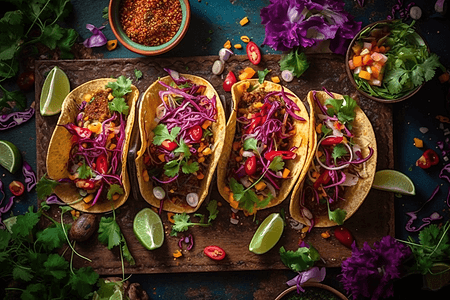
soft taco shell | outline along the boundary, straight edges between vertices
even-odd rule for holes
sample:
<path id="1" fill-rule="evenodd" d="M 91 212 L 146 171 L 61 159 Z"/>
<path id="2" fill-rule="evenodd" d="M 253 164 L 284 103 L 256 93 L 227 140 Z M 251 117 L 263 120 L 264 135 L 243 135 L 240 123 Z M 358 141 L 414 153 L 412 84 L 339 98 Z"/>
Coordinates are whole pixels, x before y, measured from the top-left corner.
<path id="1" fill-rule="evenodd" d="M 351 217 L 361 205 L 369 192 L 371 188 L 376 170 L 377 154 L 377 147 L 375 135 L 370 121 L 358 105 L 356 109 L 356 115 L 353 124 L 352 132 L 355 136 L 354 140 L 360 145 L 363 157 L 366 157 L 369 153 L 368 147 L 373 148 L 374 152 L 371 158 L 366 162 L 362 172 L 365 178 L 361 178 L 356 185 L 345 188 L 345 192 L 343 196 L 346 200 L 341 202 L 340 208 L 347 212 L 345 220 Z M 305 177 L 297 182 L 293 190 L 290 205 L 290 213 L 293 218 L 303 224 L 307 224 L 301 214 L 300 209 L 300 201 L 303 191 L 303 186 L 305 182 Z M 314 109 L 314 115 L 312 116 L 313 124 L 310 134 L 317 144 L 317 137 L 315 129 L 315 116 L 320 110 L 314 103 L 313 93 L 311 90 L 307 96 L 307 100 Z M 337 225 L 334 221 L 330 221 L 328 215 L 314 216 L 315 222 L 314 227 L 329 227 Z M 330 97 L 326 92 L 320 91 L 316 91 L 316 97 L 322 104 Z M 314 145 L 311 152 L 309 166 L 315 155 L 317 145 Z M 343 95 L 332 93 L 336 99 L 342 99 Z"/>
<path id="2" fill-rule="evenodd" d="M 51 138 L 46 159 L 47 173 L 50 178 L 56 180 L 68 178 L 69 174 L 67 167 L 70 152 L 72 145 L 71 140 L 72 136 L 64 126 L 56 126 Z M 69 93 L 62 104 L 62 109 L 57 125 L 64 125 L 75 121 L 79 111 L 78 107 L 83 101 L 83 95 L 104 89 L 107 84 L 116 80 L 111 78 L 101 78 L 84 83 Z M 139 95 L 138 89 L 132 84 L 132 92 L 127 95 L 126 100 L 130 108 L 126 123 L 125 139 L 122 154 L 121 176 L 123 184 L 124 194 L 113 202 L 114 208 L 118 208 L 126 202 L 130 192 L 130 183 L 126 164 L 130 138 L 135 116 L 135 105 Z M 80 197 L 78 190 L 72 183 L 62 183 L 54 188 L 54 192 L 60 199 L 66 203 L 72 203 L 78 200 Z M 71 205 L 74 209 L 86 212 L 93 213 L 102 213 L 112 210 L 112 206 L 110 202 L 102 199 L 93 206 L 87 205 L 82 201 Z"/>
<path id="3" fill-rule="evenodd" d="M 267 206 L 262 209 L 275 206 L 283 202 L 290 192 L 301 174 L 304 176 L 302 171 L 307 160 L 308 150 L 310 146 L 310 120 L 308 112 L 302 101 L 296 96 L 294 97 L 290 96 L 290 99 L 294 101 L 301 110 L 295 113 L 307 121 L 295 121 L 294 125 L 296 129 L 296 133 L 295 137 L 291 139 L 289 147 L 298 146 L 295 152 L 297 155 L 295 159 L 286 161 L 285 167 L 291 171 L 289 175 L 291 178 L 283 180 L 278 196 L 273 198 Z M 269 81 L 265 81 L 260 85 L 257 79 L 248 79 L 234 84 L 231 91 L 233 103 L 233 110 L 227 123 L 225 143 L 225 147 L 218 165 L 217 180 L 218 188 L 219 192 L 224 199 L 229 202 L 230 193 L 229 184 L 229 178 L 227 178 L 227 171 L 229 158 L 231 154 L 236 128 L 237 110 L 238 104 L 245 89 L 249 82 L 251 86 L 258 85 L 260 86 L 254 90 L 257 91 L 263 89 L 268 92 L 275 91 L 281 91 L 282 86 Z M 285 87 L 284 92 L 294 95 L 296 94 Z"/>
<path id="4" fill-rule="evenodd" d="M 153 129 L 158 125 L 155 121 L 157 107 L 162 103 L 158 92 L 166 88 L 156 81 L 143 94 L 139 111 L 139 124 L 141 143 L 140 149 L 137 153 L 136 164 L 138 181 L 141 194 L 148 203 L 155 207 L 160 207 L 160 201 L 153 194 L 153 184 L 151 180 L 146 182 L 142 175 L 145 169 L 144 158 L 144 154 L 148 146 L 153 141 Z M 225 137 L 225 115 L 219 95 L 211 84 L 203 78 L 197 76 L 186 74 L 179 74 L 198 85 L 202 85 L 206 87 L 204 94 L 209 98 L 216 97 L 217 116 L 216 121 L 211 124 L 214 138 L 214 147 L 211 156 L 211 161 L 207 173 L 202 181 L 199 196 L 199 201 L 197 207 L 191 207 L 187 205 L 183 206 L 178 205 L 169 201 L 164 201 L 163 206 L 163 210 L 176 213 L 192 213 L 198 210 L 202 203 L 207 197 L 212 179 L 223 148 L 223 141 Z M 159 80 L 169 85 L 172 81 L 171 76 L 166 76 Z"/>

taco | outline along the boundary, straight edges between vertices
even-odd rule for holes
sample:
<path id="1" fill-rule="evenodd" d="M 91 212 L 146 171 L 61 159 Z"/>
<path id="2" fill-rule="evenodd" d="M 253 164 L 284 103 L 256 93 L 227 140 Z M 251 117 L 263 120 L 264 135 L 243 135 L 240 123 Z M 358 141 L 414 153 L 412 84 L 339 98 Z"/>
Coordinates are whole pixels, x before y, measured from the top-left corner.
<path id="1" fill-rule="evenodd" d="M 135 105 L 139 95 L 137 88 L 131 84 L 131 80 L 121 76 L 117 79 L 105 78 L 90 81 L 81 85 L 68 94 L 63 103 L 61 114 L 51 139 L 47 155 L 47 171 L 50 178 L 61 182 L 54 189 L 55 194 L 63 201 L 77 210 L 94 213 L 100 213 L 109 211 L 122 205 L 126 202 L 130 191 L 130 184 L 126 167 L 129 142 L 134 121 Z"/>
<path id="2" fill-rule="evenodd" d="M 171 75 L 161 78 L 150 86 L 144 94 L 139 111 L 141 146 L 136 158 L 137 176 L 141 194 L 148 203 L 163 210 L 178 213 L 190 213 L 195 212 L 206 198 L 223 146 L 223 142 L 225 135 L 225 115 L 219 96 L 212 85 L 201 77 L 185 74 L 181 74 L 172 70 L 165 70 Z"/>
<path id="3" fill-rule="evenodd" d="M 308 112 L 302 101 L 291 91 L 277 84 L 265 80 L 261 85 L 256 78 L 239 82 L 232 87 L 233 111 L 227 124 L 227 133 L 224 150 L 218 166 L 218 188 L 221 195 L 235 209 L 244 210 L 244 214 L 253 214 L 258 210 L 275 206 L 281 203 L 288 195 L 301 174 L 306 161 L 309 147 L 310 124 Z"/>
<path id="4" fill-rule="evenodd" d="M 354 100 L 348 96 L 344 96 L 326 91 L 310 91 L 307 96 L 309 102 L 314 108 L 312 118 L 314 125 L 311 135 L 317 142 L 311 153 L 311 161 L 304 180 L 299 180 L 293 190 L 290 205 L 290 214 L 296 220 L 310 227 L 329 227 L 337 224 L 341 225 L 347 219 L 359 208 L 370 190 L 376 170 L 377 150 L 375 135 L 370 121 Z"/>

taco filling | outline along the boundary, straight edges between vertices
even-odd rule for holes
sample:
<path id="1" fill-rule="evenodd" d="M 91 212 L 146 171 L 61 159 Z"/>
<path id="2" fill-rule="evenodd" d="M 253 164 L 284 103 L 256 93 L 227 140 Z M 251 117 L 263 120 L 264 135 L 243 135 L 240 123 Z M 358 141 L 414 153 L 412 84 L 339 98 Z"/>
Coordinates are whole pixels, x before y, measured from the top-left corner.
<path id="1" fill-rule="evenodd" d="M 66 128 L 72 136 L 71 140 L 72 144 L 67 165 L 69 176 L 60 180 L 60 182 L 72 182 L 78 190 L 85 203 L 94 205 L 101 199 L 116 200 L 124 192 L 121 174 L 122 170 L 122 153 L 126 138 L 126 120 L 130 108 L 126 100 L 127 94 L 131 93 L 131 80 L 121 76 L 114 82 L 110 82 L 102 89 L 94 90 L 79 96 L 83 97 L 83 101 L 77 101 L 81 105 L 77 105 L 78 111 L 75 122 L 59 125 Z"/>
<path id="2" fill-rule="evenodd" d="M 158 83 L 165 88 L 158 93 L 162 103 L 157 107 L 155 120 L 157 124 L 150 135 L 150 141 L 143 157 L 145 168 L 142 174 L 145 182 L 152 180 L 153 186 L 153 194 L 156 199 L 161 200 L 161 207 L 165 199 L 180 207 L 198 207 L 202 183 L 208 172 L 214 147 L 213 125 L 217 117 L 216 96 L 208 97 L 204 94 L 206 86 L 195 83 L 191 80 L 186 78 L 171 70 L 167 70 L 173 81 L 170 85 L 162 81 Z"/>
<path id="3" fill-rule="evenodd" d="M 358 106 L 355 100 L 348 96 L 343 96 L 343 99 L 336 99 L 334 95 L 326 91 L 329 97 L 322 103 L 317 96 L 315 90 L 312 93 L 316 109 L 315 113 L 316 119 L 317 146 L 303 186 L 303 192 L 300 197 L 300 213 L 307 225 L 313 227 L 317 216 L 328 216 L 329 220 L 333 221 L 340 225 L 344 222 L 347 212 L 341 208 L 343 203 L 349 200 L 344 195 L 346 188 L 357 185 L 359 181 L 366 177 L 364 170 L 365 163 L 374 155 L 374 149 L 363 142 L 363 138 L 356 136 L 353 132 L 354 121 L 356 115 L 355 110 Z M 363 158 L 363 154 L 364 147 L 368 148 L 369 153 Z"/>
<path id="4" fill-rule="evenodd" d="M 294 122 L 305 122 L 305 119 L 295 113 L 301 110 L 292 99 L 295 95 L 285 92 L 283 88 L 279 91 L 268 91 L 264 88 L 253 89 L 249 84 L 244 89 L 237 106 L 236 127 L 232 149 L 227 168 L 228 187 L 232 193 L 229 199 L 230 205 L 235 208 L 241 208 L 248 214 L 252 214 L 258 209 L 268 206 L 271 200 L 278 196 L 282 185 L 285 180 L 291 178 L 291 170 L 286 165 L 286 161 L 295 160 L 297 155 L 296 150 L 301 145 L 292 145 L 292 138 L 297 134 Z"/>

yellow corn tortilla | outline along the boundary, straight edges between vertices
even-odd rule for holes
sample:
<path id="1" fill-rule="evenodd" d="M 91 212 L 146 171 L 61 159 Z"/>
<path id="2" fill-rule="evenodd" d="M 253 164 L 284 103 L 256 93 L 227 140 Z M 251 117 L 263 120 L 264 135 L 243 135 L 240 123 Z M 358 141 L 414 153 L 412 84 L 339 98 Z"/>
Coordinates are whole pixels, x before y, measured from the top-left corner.
<path id="1" fill-rule="evenodd" d="M 267 206 L 261 209 L 273 207 L 283 202 L 291 191 L 296 181 L 299 179 L 300 175 L 305 176 L 302 171 L 307 161 L 308 149 L 310 146 L 310 119 L 306 108 L 300 98 L 289 96 L 297 105 L 301 109 L 295 113 L 307 121 L 299 121 L 295 120 L 294 125 L 296 129 L 296 135 L 290 140 L 289 148 L 294 146 L 298 147 L 294 152 L 297 154 L 296 159 L 285 161 L 285 168 L 291 170 L 289 174 L 290 178 L 284 179 L 281 186 L 277 197 L 274 197 Z M 232 145 L 234 140 L 236 128 L 237 110 L 238 104 L 244 91 L 250 86 L 260 85 L 254 91 L 263 90 L 267 92 L 276 91 L 281 91 L 282 86 L 273 82 L 265 81 L 261 84 L 255 79 L 249 79 L 234 84 L 231 91 L 233 103 L 233 110 L 227 124 L 225 143 L 225 147 L 218 165 L 217 179 L 218 189 L 220 194 L 226 201 L 230 202 L 230 196 L 231 190 L 229 187 L 229 179 L 227 176 L 228 161 L 232 151 Z M 284 92 L 294 95 L 296 94 L 285 87 Z"/>
<path id="2" fill-rule="evenodd" d="M 111 203 L 105 199 L 101 199 L 94 205 L 87 204 L 83 201 L 70 205 L 75 209 L 85 212 L 94 213 L 101 213 L 111 211 L 114 203 L 114 208 L 118 208 L 126 202 L 130 192 L 130 183 L 127 170 L 127 156 L 135 112 L 135 105 L 139 95 L 138 89 L 132 84 L 132 92 L 126 95 L 126 101 L 130 108 L 129 113 L 126 120 L 125 137 L 122 153 L 121 175 L 124 192 L 119 198 Z M 70 177 L 67 169 L 67 165 L 72 144 L 71 142 L 72 136 L 64 126 L 56 126 L 51 138 L 46 159 L 47 171 L 48 177 L 52 179 L 57 180 Z M 78 106 L 84 101 L 83 96 L 105 88 L 108 83 L 117 80 L 110 78 L 101 78 L 84 83 L 69 93 L 62 104 L 62 110 L 57 125 L 64 125 L 70 123 L 76 123 L 76 118 L 79 112 Z M 60 199 L 66 203 L 73 203 L 80 199 L 80 194 L 74 184 L 70 183 L 62 183 L 54 188 L 54 192 Z"/>
<path id="3" fill-rule="evenodd" d="M 365 178 L 360 178 L 357 184 L 349 187 L 345 187 L 345 191 L 343 197 L 346 201 L 341 201 L 340 208 L 347 212 L 345 220 L 351 217 L 361 205 L 369 192 L 371 188 L 376 170 L 377 154 L 377 147 L 375 135 L 370 121 L 359 106 L 355 109 L 356 115 L 353 124 L 352 132 L 355 136 L 354 139 L 361 147 L 363 158 L 369 154 L 369 147 L 373 148 L 374 152 L 372 156 L 364 165 L 362 172 Z M 305 177 L 297 182 L 293 190 L 290 203 L 290 213 L 293 218 L 303 224 L 308 225 L 304 219 L 300 211 L 300 201 L 302 194 L 305 181 Z M 317 144 L 317 135 L 315 129 L 315 114 L 321 113 L 320 108 L 315 105 L 312 90 L 307 94 L 307 100 L 314 109 L 314 115 L 312 116 L 313 124 L 310 134 Z M 329 220 L 328 214 L 318 216 L 314 215 L 315 227 L 329 227 L 337 225 L 334 221 Z M 316 91 L 316 98 L 323 104 L 330 97 L 326 92 L 320 91 Z M 309 167 L 315 155 L 317 145 L 311 149 Z M 343 95 L 332 93 L 336 99 L 342 99 Z"/>
<path id="4" fill-rule="evenodd" d="M 139 111 L 139 124 L 141 143 L 140 149 L 137 153 L 136 164 L 138 181 L 141 194 L 146 201 L 153 206 L 159 208 L 161 203 L 153 194 L 153 184 L 151 180 L 145 181 L 142 174 L 146 170 L 144 162 L 144 154 L 148 146 L 152 143 L 153 137 L 153 129 L 158 125 L 155 121 L 157 107 L 162 103 L 158 93 L 166 88 L 156 81 L 143 94 Z M 176 213 L 192 213 L 198 210 L 201 205 L 208 195 L 210 185 L 220 156 L 223 148 L 223 141 L 225 137 L 225 113 L 219 95 L 211 84 L 203 78 L 197 76 L 186 74 L 179 74 L 198 85 L 206 86 L 204 94 L 209 98 L 216 97 L 216 105 L 217 111 L 216 122 L 211 123 L 214 139 L 214 145 L 212 151 L 209 168 L 201 184 L 199 195 L 199 201 L 196 207 L 190 207 L 189 205 L 181 206 L 170 201 L 164 201 L 163 206 L 163 210 Z M 159 80 L 169 85 L 172 81 L 171 76 L 165 76 Z"/>

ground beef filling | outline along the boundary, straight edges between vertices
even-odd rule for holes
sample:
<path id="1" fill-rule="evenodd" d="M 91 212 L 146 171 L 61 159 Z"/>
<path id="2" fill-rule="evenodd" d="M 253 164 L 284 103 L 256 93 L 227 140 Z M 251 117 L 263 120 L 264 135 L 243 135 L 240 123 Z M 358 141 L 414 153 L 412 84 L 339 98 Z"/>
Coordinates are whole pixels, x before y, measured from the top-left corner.
<path id="1" fill-rule="evenodd" d="M 97 120 L 100 122 L 102 122 L 108 118 L 110 114 L 108 103 L 108 96 L 112 89 L 107 89 L 105 90 L 100 90 L 94 93 L 90 101 L 86 106 L 84 111 L 89 120 Z"/>

